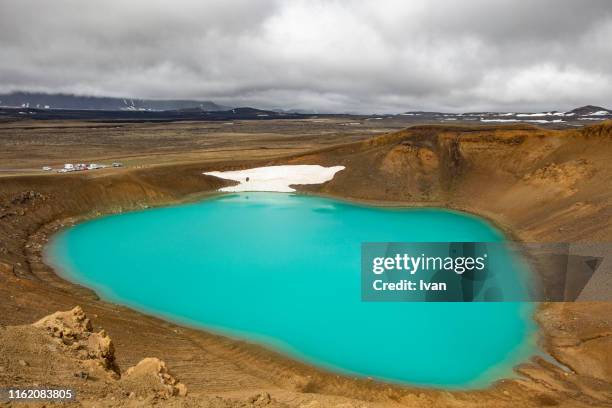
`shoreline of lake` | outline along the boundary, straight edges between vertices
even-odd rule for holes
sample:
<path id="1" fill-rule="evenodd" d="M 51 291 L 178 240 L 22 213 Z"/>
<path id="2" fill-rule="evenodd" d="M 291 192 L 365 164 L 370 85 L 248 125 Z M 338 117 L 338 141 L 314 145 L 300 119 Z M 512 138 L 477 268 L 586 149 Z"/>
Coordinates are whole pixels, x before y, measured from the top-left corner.
<path id="1" fill-rule="evenodd" d="M 129 222 L 126 220 L 135 219 L 151 219 L 151 217 L 168 217 L 167 213 L 171 212 L 174 209 L 177 215 L 172 216 L 172 222 L 175 223 L 180 222 L 181 218 L 181 212 L 199 210 L 200 206 L 204 209 L 207 205 L 217 205 L 222 207 L 216 207 L 215 213 L 218 218 L 223 210 L 223 206 L 230 206 L 234 202 L 239 201 L 239 203 L 245 203 L 244 199 L 248 200 L 248 206 L 255 205 L 258 210 L 261 210 L 261 205 L 269 205 L 271 211 L 281 211 L 286 218 L 286 211 L 295 210 L 295 205 L 291 202 L 305 203 L 301 205 L 306 205 L 306 213 L 300 212 L 294 217 L 299 218 L 309 214 L 313 214 L 317 215 L 317 213 L 309 209 L 309 205 L 319 205 L 326 208 L 330 205 L 339 207 L 334 211 L 341 211 L 335 216 L 340 216 L 340 215 L 347 204 L 346 202 L 341 202 L 329 199 L 320 199 L 322 204 L 310 204 L 316 199 L 311 196 L 289 195 L 282 195 L 278 193 L 244 193 L 240 194 L 232 194 L 218 197 L 211 202 L 209 199 L 199 203 L 194 203 L 187 206 L 171 207 L 165 207 L 163 211 L 157 210 L 152 210 L 144 212 L 131 213 L 131 217 L 128 213 L 127 215 L 115 216 L 111 219 L 107 217 L 105 222 L 115 224 L 119 222 L 121 217 L 124 221 L 122 222 Z M 63 253 L 68 249 L 59 250 L 68 244 L 67 236 L 71 235 L 65 232 L 62 236 L 63 243 L 58 244 L 56 239 L 53 245 L 53 252 L 50 254 L 55 258 L 55 262 L 51 262 L 56 266 L 63 264 L 61 270 L 63 270 L 62 276 L 63 275 L 72 281 L 78 284 L 82 284 L 92 288 L 101 295 L 104 299 L 108 299 L 114 302 L 125 304 L 140 310 L 160 316 L 178 316 L 178 322 L 184 321 L 183 316 L 184 318 L 185 313 L 190 314 L 188 312 L 174 309 L 174 312 L 168 313 L 165 309 L 164 311 L 148 304 L 152 301 L 147 298 L 143 298 L 138 302 L 130 301 L 124 287 L 123 292 L 123 296 L 113 291 L 113 284 L 100 281 L 95 278 L 86 278 L 82 272 L 76 271 L 80 268 L 74 266 L 68 267 L 71 271 L 68 275 L 64 275 L 69 271 L 66 270 L 67 266 L 65 262 L 69 259 L 62 260 L 61 258 L 69 255 Z M 465 224 L 465 228 L 469 229 L 465 232 L 459 232 L 459 237 L 463 234 L 467 234 L 466 237 L 471 236 L 470 234 L 482 234 L 485 232 L 477 233 L 475 229 L 472 233 L 468 232 L 470 228 L 474 229 L 477 225 L 480 228 L 485 228 L 485 222 L 480 220 L 477 218 L 470 215 L 462 215 L 457 212 L 453 212 L 445 210 L 421 209 L 421 210 L 413 208 L 388 212 L 378 207 L 356 205 L 350 204 L 347 211 L 352 212 L 357 211 L 358 214 L 364 213 L 366 215 L 360 215 L 363 217 L 370 217 L 374 216 L 379 217 L 377 227 L 382 228 L 386 218 L 391 217 L 395 220 L 413 219 L 414 220 L 426 217 L 430 218 L 434 220 L 438 217 L 442 217 L 443 221 L 438 221 L 444 223 L 445 227 L 449 222 L 460 222 Z M 97 232 L 92 232 L 85 236 L 72 239 L 73 242 L 78 243 L 88 243 L 84 246 L 80 245 L 81 251 L 85 251 L 90 252 L 89 247 L 96 248 L 100 246 L 95 243 L 99 240 L 106 243 L 106 247 L 118 248 L 114 251 L 120 251 L 122 247 L 130 244 L 121 244 L 120 246 L 116 246 L 113 242 L 115 234 L 113 233 L 106 233 L 104 228 Z M 499 309 L 499 311 L 495 313 L 496 318 L 489 323 L 492 324 L 499 319 L 504 320 L 504 319 L 500 317 L 505 309 L 498 305 L 490 304 L 486 305 L 482 304 L 480 305 L 468 306 L 464 306 L 464 312 L 469 314 L 473 308 L 482 308 L 479 312 L 480 319 L 487 315 L 487 310 L 494 309 Z M 429 310 L 429 315 L 433 311 L 445 306 L 439 305 L 429 306 L 429 309 L 424 305 L 415 305 L 409 306 L 404 304 L 395 306 L 395 309 L 402 309 L 410 310 L 410 308 L 419 310 L 423 309 L 423 313 Z M 138 227 L 131 228 L 133 227 L 126 228 L 122 225 L 121 230 L 123 231 L 122 235 L 124 240 L 126 236 L 130 236 L 127 240 L 129 242 L 139 242 L 143 241 L 136 236 L 132 237 L 129 231 L 138 229 Z M 81 231 L 93 228 L 101 228 L 105 219 L 97 219 L 93 225 L 92 223 L 86 224 L 81 224 L 77 229 L 77 231 Z M 105 267 L 104 279 L 108 280 L 109 274 L 114 274 L 119 273 L 114 270 L 122 267 L 117 265 L 113 267 Z M 316 365 L 325 366 L 336 366 L 339 364 L 328 364 L 324 361 L 316 361 L 319 359 L 305 358 Z M 243 221 L 238 222 L 242 228 L 250 229 L 245 226 L 254 219 L 259 217 L 246 217 L 241 220 Z M 438 387 L 447 388 L 464 389 L 468 386 L 455 385 L 450 383 L 445 385 L 438 384 Z M 448 304 L 447 308 L 449 309 L 447 313 L 438 314 L 438 318 L 444 320 L 446 315 L 451 312 L 450 308 L 456 309 L 461 306 Z M 154 238 L 153 237 L 157 235 L 149 229 L 152 227 L 144 225 L 140 228 L 145 228 L 149 237 L 149 240 Z M 199 322 L 193 318 L 187 318 L 188 321 L 193 321 L 198 326 L 205 329 L 208 327 L 206 323 Z M 511 367 L 526 361 L 528 357 L 537 352 L 534 349 L 528 356 L 511 364 Z M 225 217 L 232 219 L 232 222 L 237 222 L 236 217 L 240 216 L 235 213 L 230 213 Z M 180 234 L 177 230 L 171 233 L 169 229 L 167 232 L 175 239 L 179 239 Z M 306 324 L 305 325 L 297 324 L 296 328 L 304 326 L 304 330 L 319 330 Z M 91 264 L 96 266 L 96 268 L 100 268 L 104 261 L 103 259 L 99 259 Z M 235 283 L 242 279 L 237 274 L 236 270 L 231 273 Z M 295 284 L 301 282 L 301 286 L 309 287 L 310 282 L 297 280 L 291 283 Z M 224 235 L 231 232 L 227 231 L 227 228 L 220 226 L 214 226 L 213 230 L 224 230 L 226 231 Z M 415 381 L 410 382 L 410 380 L 403 381 L 399 381 L 399 383 L 409 386 L 414 385 Z M 190 221 L 191 222 L 183 222 L 181 230 L 187 228 L 194 222 Z M 481 382 L 470 381 L 470 383 L 474 383 L 477 388 L 481 388 L 485 385 Z M 368 222 L 357 221 L 357 224 L 361 226 L 359 229 L 365 228 Z M 216 255 L 223 259 L 223 250 L 214 250 Z M 136 267 L 133 266 L 129 267 L 131 275 L 142 266 Z M 313 270 L 318 270 L 324 266 L 317 264 L 319 266 L 314 266 L 309 269 Z M 269 316 L 273 316 L 272 310 L 265 312 L 259 312 Z M 485 344 L 489 344 L 488 341 L 480 346 L 481 351 L 478 355 L 482 357 L 482 351 Z M 334 310 L 339 306 L 344 307 L 344 304 L 335 306 L 330 305 L 330 310 Z M 495 367 L 486 367 L 486 370 L 482 371 L 483 374 L 486 371 L 495 370 Z M 379 332 L 390 325 L 390 323 L 374 331 Z M 387 377 L 393 382 L 398 382 L 398 378 L 394 379 L 388 375 L 383 377 Z M 319 291 L 323 290 L 325 292 L 326 288 L 319 285 L 317 290 Z M 299 227 L 295 226 L 291 226 L 292 231 L 298 231 Z M 218 322 L 212 326 L 219 325 L 223 326 L 227 323 Z M 206 297 L 215 296 L 216 293 L 212 292 L 205 296 Z M 469 333 L 468 338 L 474 335 L 472 330 L 467 330 Z M 147 246 L 153 245 L 157 245 L 154 241 L 154 243 L 147 241 Z M 357 352 L 354 355 L 356 359 L 363 352 Z M 147 268 L 147 271 L 152 271 L 154 267 L 152 264 L 151 266 Z M 259 230 L 258 241 L 262 239 L 260 236 L 263 230 Z M 512 371 L 508 366 L 505 371 L 510 374 Z M 235 236 L 238 241 L 242 240 L 242 235 L 238 235 L 241 237 Z M 388 317 L 390 312 L 389 310 L 382 315 Z M 421 331 L 429 331 L 424 327 L 417 330 Z M 354 364 L 349 357 L 349 361 L 344 364 Z M 270 223 L 272 220 L 267 217 L 266 224 Z M 446 337 L 446 335 L 434 335 L 434 337 Z M 531 316 L 527 319 L 534 324 L 532 317 Z M 324 216 L 329 218 L 330 214 L 326 212 Z M 370 238 L 364 231 L 364 238 Z M 184 277 L 178 278 L 182 281 L 186 279 L 191 280 Z M 291 353 L 295 356 L 299 356 L 301 353 Z M 420 235 L 417 231 L 413 231 L 412 234 Z M 92 256 L 97 256 L 97 252 L 93 251 Z M 219 286 L 219 292 L 223 293 L 226 290 L 222 290 Z M 391 309 L 390 305 L 380 306 Z M 283 206 L 287 200 L 288 207 L 283 207 Z M 362 375 L 364 378 L 369 376 L 367 373 Z M 310 223 L 317 222 L 315 217 Z M 233 288 L 239 290 L 240 290 L 240 285 Z M 364 308 L 360 314 L 362 315 L 367 308 Z M 321 346 L 313 345 L 314 349 L 316 349 Z M 439 371 L 442 372 L 446 370 L 440 367 Z M 329 235 L 331 231 L 327 231 L 324 235 Z M 497 239 L 498 233 L 495 231 L 495 239 Z M 182 266 L 180 270 L 184 271 L 186 267 Z M 167 286 L 164 290 L 168 291 L 171 289 Z M 418 344 L 413 344 L 411 347 L 418 347 Z M 511 336 L 501 336 L 500 338 L 513 337 Z M 437 387 L 434 382 L 430 387 Z M 275 206 L 279 206 L 278 210 L 274 210 Z M 155 293 L 157 289 L 152 288 L 153 293 Z M 484 239 L 487 240 L 493 238 L 493 236 Z M 371 315 L 370 319 L 375 319 L 375 317 Z M 130 250 L 129 253 L 134 253 L 134 250 Z M 329 329 L 324 329 L 325 332 L 329 332 Z M 247 211 L 243 210 L 241 206 L 239 211 Z M 350 235 L 352 235 L 357 231 L 353 231 Z M 230 247 L 232 247 L 233 243 L 229 243 Z M 253 259 L 252 256 L 246 258 L 249 259 Z M 196 262 L 202 262 L 199 258 Z M 287 347 L 283 347 L 286 353 Z M 426 235 L 431 239 L 433 236 Z M 401 228 L 403 232 L 407 229 Z M 248 335 L 247 340 L 252 337 Z M 244 251 L 244 244 L 241 246 Z M 512 313 L 508 314 L 509 319 Z M 256 200 L 261 199 L 261 203 Z M 428 225 L 428 230 L 432 225 Z M 488 235 L 483 235 L 480 237 L 485 237 Z M 507 326 L 507 321 L 503 327 Z M 388 330 L 393 330 L 390 326 Z M 397 337 L 397 332 L 393 337 Z M 269 342 L 263 346 L 271 344 Z M 245 205 L 243 204 L 233 204 L 236 205 Z M 268 238 L 274 240 L 271 236 Z M 73 254 L 73 257 L 79 255 Z M 531 308 L 529 309 L 533 311 L 535 309 Z M 244 330 L 238 330 L 239 333 Z M 366 330 L 367 333 L 372 330 Z M 538 333 L 535 330 L 533 334 Z M 275 201 L 280 201 L 277 203 L 273 202 Z M 417 221 L 409 221 L 413 223 Z M 407 351 L 411 349 L 409 346 Z M 121 276 L 126 276 L 125 273 Z M 457 336 L 454 341 L 457 341 Z M 244 297 L 242 295 L 238 298 Z M 266 322 L 270 320 L 267 318 Z M 243 294 L 248 296 L 247 293 Z M 142 222 L 141 220 L 136 222 Z M 393 222 L 397 224 L 397 221 Z M 48 256 L 46 260 L 49 260 Z M 163 260 L 159 261 L 163 263 Z M 196 264 L 200 266 L 200 263 Z M 201 264 L 205 266 L 205 263 Z M 253 271 L 248 273 L 254 273 Z M 139 293 L 141 290 L 139 287 Z M 341 291 L 336 293 L 342 293 Z M 213 305 L 208 307 L 214 307 Z M 363 315 L 362 318 L 366 318 Z M 475 327 L 474 330 L 478 330 Z M 474 338 L 480 338 L 478 336 Z M 420 364 L 426 364 L 425 362 Z M 155 221 L 156 223 L 160 221 Z M 268 336 L 263 336 L 267 338 Z M 73 230 L 74 233 L 77 233 Z M 206 285 L 202 287 L 208 286 Z M 171 306 L 169 305 L 165 307 Z M 467 388 L 473 387 L 471 386 Z"/>

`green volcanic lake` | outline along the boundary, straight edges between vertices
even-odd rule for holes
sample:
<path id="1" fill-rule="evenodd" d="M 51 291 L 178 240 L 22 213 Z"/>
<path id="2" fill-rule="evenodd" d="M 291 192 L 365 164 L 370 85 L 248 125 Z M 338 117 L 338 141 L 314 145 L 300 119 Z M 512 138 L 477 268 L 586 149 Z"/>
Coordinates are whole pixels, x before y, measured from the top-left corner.
<path id="1" fill-rule="evenodd" d="M 103 217 L 65 230 L 54 238 L 47 249 L 47 258 L 67 279 L 95 289 L 105 299 L 180 322 L 260 343 L 308 363 L 338 372 L 402 383 L 449 388 L 484 387 L 499 379 L 513 375 L 513 367 L 535 353 L 535 324 L 532 320 L 533 306 L 528 303 L 467 303 L 365 302 L 361 301 L 360 256 L 361 242 L 405 242 L 466 241 L 499 242 L 505 240 L 500 231 L 477 217 L 439 209 L 389 209 L 363 206 L 322 198 L 284 193 L 238 193 L 192 204 Z"/>

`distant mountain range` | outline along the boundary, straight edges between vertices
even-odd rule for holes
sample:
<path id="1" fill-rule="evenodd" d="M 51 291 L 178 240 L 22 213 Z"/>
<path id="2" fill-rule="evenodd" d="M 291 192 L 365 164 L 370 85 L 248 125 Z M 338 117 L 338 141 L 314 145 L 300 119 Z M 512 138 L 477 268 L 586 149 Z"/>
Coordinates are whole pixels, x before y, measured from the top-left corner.
<path id="1" fill-rule="evenodd" d="M 59 119 L 142 121 L 207 120 L 232 120 L 308 118 L 318 116 L 349 116 L 359 120 L 388 119 L 399 118 L 408 125 L 422 123 L 526 123 L 558 127 L 578 126 L 599 121 L 612 119 L 612 110 L 598 106 L 588 105 L 563 112 L 556 111 L 540 112 L 481 112 L 453 113 L 422 111 L 413 111 L 397 114 L 375 115 L 357 115 L 328 113 L 318 114 L 309 111 L 280 109 L 264 110 L 248 107 L 231 107 L 219 105 L 210 101 L 180 100 L 155 100 L 37 93 L 15 92 L 8 94 L 0 94 L 0 118 Z"/>
<path id="2" fill-rule="evenodd" d="M 177 121 L 222 121 L 245 120 L 294 119 L 303 119 L 311 116 L 297 113 L 281 112 L 245 107 L 230 108 L 209 102 L 189 101 L 151 101 L 126 99 L 123 107 L 118 109 L 116 101 L 124 99 L 110 98 L 75 97 L 66 95 L 47 95 L 44 99 L 29 98 L 18 107 L 9 102 L 4 106 L 4 102 L 0 102 L 0 121 L 29 119 L 36 120 L 90 120 L 128 122 Z M 47 104 L 56 96 L 68 97 L 60 107 Z M 80 104 L 78 108 L 73 108 L 75 99 L 86 103 Z M 25 101 L 24 99 L 11 99 L 15 101 Z"/>
<path id="3" fill-rule="evenodd" d="M 612 110 L 594 105 L 586 105 L 569 111 L 561 112 L 557 111 L 539 112 L 485 112 L 453 113 L 414 111 L 399 114 L 419 121 L 436 122 L 451 122 L 455 121 L 468 122 L 495 123 L 529 123 L 542 124 L 573 125 L 587 121 L 599 121 L 607 119 L 612 119 Z"/>
<path id="4" fill-rule="evenodd" d="M 40 109 L 96 110 L 101 111 L 158 111 L 181 110 L 185 109 L 207 111 L 225 111 L 233 107 L 223 106 L 210 101 L 182 100 L 159 100 L 86 96 L 66 94 L 55 94 L 20 92 L 15 92 L 8 94 L 0 94 L 0 106 L 9 107 Z"/>

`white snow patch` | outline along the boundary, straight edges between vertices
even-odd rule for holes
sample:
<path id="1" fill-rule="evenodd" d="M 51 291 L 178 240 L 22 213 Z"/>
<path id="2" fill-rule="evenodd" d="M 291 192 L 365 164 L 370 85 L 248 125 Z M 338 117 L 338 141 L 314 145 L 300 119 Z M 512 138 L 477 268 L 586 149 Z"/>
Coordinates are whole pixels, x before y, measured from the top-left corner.
<path id="1" fill-rule="evenodd" d="M 240 181 L 238 185 L 221 188 L 220 191 L 229 192 L 261 191 L 274 192 L 294 192 L 295 190 L 289 185 L 320 184 L 326 182 L 332 179 L 337 172 L 346 169 L 342 166 L 325 167 L 318 165 L 280 165 L 254 168 L 243 170 L 220 172 L 222 171 L 205 172 L 203 174 L 229 180 Z"/>
<path id="2" fill-rule="evenodd" d="M 480 121 L 483 122 L 499 122 L 503 123 L 512 122 L 518 122 L 518 120 L 516 119 L 487 119 L 481 118 Z"/>
<path id="3" fill-rule="evenodd" d="M 541 117 L 546 116 L 549 114 L 545 113 L 522 113 L 515 115 L 518 117 Z"/>
<path id="4" fill-rule="evenodd" d="M 520 113 L 515 115 L 518 117 L 537 117 L 556 116 L 566 116 L 566 114 L 566 112 L 541 112 L 539 113 Z M 572 114 L 567 115 L 567 116 L 571 116 Z"/>
<path id="5" fill-rule="evenodd" d="M 548 120 L 542 119 L 525 119 L 521 120 L 515 119 L 487 119 L 481 118 L 480 121 L 483 122 L 491 122 L 510 123 L 514 122 L 535 123 L 545 124 L 548 123 L 564 123 L 565 121 L 561 119 Z"/>
<path id="6" fill-rule="evenodd" d="M 610 112 L 605 110 L 600 110 L 602 111 L 598 111 L 589 113 L 589 116 L 605 116 L 610 114 Z"/>
<path id="7" fill-rule="evenodd" d="M 561 119 L 555 119 L 553 120 L 524 120 L 524 122 L 533 123 L 564 123 L 565 121 Z"/>

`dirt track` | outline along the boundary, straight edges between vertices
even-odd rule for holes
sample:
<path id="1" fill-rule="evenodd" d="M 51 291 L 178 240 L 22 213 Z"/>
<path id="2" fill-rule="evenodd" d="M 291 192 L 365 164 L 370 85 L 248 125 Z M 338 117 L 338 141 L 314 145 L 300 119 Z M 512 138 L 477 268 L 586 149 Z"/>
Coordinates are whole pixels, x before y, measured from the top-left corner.
<path id="1" fill-rule="evenodd" d="M 483 392 L 452 392 L 395 387 L 326 373 L 258 347 L 177 326 L 98 300 L 91 292 L 58 279 L 41 261 L 40 250 L 49 234 L 68 220 L 194 199 L 217 189 L 224 182 L 201 175 L 202 171 L 245 167 L 273 163 L 305 163 L 347 166 L 331 182 L 302 191 L 345 198 L 408 205 L 440 205 L 484 215 L 523 241 L 609 241 L 612 237 L 612 126 L 603 124 L 583 130 L 551 131 L 526 126 L 469 128 L 433 126 L 419 127 L 338 146 L 320 147 L 312 153 L 283 153 L 257 160 L 246 160 L 248 153 L 190 164 L 178 164 L 84 174 L 6 177 L 0 179 L 0 296 L 7 300 L 0 305 L 1 325 L 25 325 L 56 311 L 81 306 L 96 328 L 103 327 L 113 340 L 120 372 L 138 363 L 143 357 L 160 357 L 189 390 L 189 398 L 154 399 L 159 403 L 211 406 L 255 406 L 249 397 L 267 391 L 278 406 L 340 406 L 451 406 L 455 407 L 606 406 L 612 399 L 612 303 L 544 304 L 537 316 L 542 328 L 544 347 L 570 371 L 539 359 L 520 367 L 522 379 L 504 381 Z M 19 344 L 10 344 L 0 356 L 0 385 L 21 385 L 51 381 L 55 384 L 78 384 L 84 402 L 104 399 L 104 405 L 147 405 L 152 399 L 134 400 L 118 392 L 119 386 L 111 381 L 103 387 L 85 387 L 69 372 L 79 365 L 77 361 L 56 379 L 41 378 L 36 367 L 54 356 L 30 354 L 27 367 L 12 365 L 20 352 Z M 607 286 L 587 287 L 587 295 L 596 296 L 598 291 L 612 291 Z M 24 326 L 21 330 L 43 342 L 33 329 Z"/>

